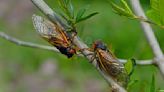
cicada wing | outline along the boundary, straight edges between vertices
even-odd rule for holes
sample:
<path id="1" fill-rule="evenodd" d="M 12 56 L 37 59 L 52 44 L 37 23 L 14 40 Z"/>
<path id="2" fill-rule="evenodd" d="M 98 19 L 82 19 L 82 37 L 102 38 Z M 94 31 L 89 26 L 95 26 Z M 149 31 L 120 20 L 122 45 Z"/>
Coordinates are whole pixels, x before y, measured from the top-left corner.
<path id="1" fill-rule="evenodd" d="M 100 69 L 102 69 L 105 73 L 109 75 L 114 79 L 119 82 L 123 85 L 126 86 L 128 79 L 129 78 L 125 69 L 124 70 L 124 65 L 118 61 L 118 60 L 114 55 L 114 58 L 112 52 L 105 51 L 103 50 L 99 50 L 99 62 L 100 66 L 99 64 Z"/>
<path id="2" fill-rule="evenodd" d="M 56 39 L 60 42 L 67 41 L 67 40 L 64 36 L 63 38 L 64 33 L 62 34 L 61 32 L 61 28 L 57 25 L 54 24 L 48 20 L 45 19 L 40 16 L 34 15 L 32 16 L 33 24 L 36 30 L 43 38 L 48 39 L 48 40 L 52 38 L 52 37 Z"/>
<path id="3" fill-rule="evenodd" d="M 104 70 L 107 74 L 114 76 L 116 76 L 121 72 L 123 71 L 121 70 L 123 67 L 123 65 L 116 59 L 118 58 L 113 57 L 113 54 L 112 57 L 110 53 L 109 55 L 109 53 L 105 51 L 100 49 L 98 52 L 99 52 L 99 63 L 100 61 L 99 65 L 100 63 L 100 68 Z"/>

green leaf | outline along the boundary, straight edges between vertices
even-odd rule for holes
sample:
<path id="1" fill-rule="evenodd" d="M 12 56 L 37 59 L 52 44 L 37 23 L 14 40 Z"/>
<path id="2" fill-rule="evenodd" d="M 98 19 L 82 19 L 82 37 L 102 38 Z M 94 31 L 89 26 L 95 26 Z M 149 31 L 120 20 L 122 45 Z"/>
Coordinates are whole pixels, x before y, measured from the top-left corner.
<path id="1" fill-rule="evenodd" d="M 98 14 L 98 12 L 94 12 L 96 13 L 92 13 L 84 17 L 83 17 L 76 21 L 76 23 L 78 23 L 82 21 L 86 20 Z"/>
<path id="2" fill-rule="evenodd" d="M 160 18 L 159 18 L 157 13 L 155 11 L 151 10 L 150 10 L 146 12 L 148 13 L 147 14 L 150 19 L 154 22 L 160 25 L 161 25 L 161 23 Z"/>
<path id="3" fill-rule="evenodd" d="M 76 21 L 79 21 L 85 13 L 86 12 L 86 8 L 79 10 L 76 17 Z"/>
<path id="4" fill-rule="evenodd" d="M 121 5 L 118 5 L 111 1 L 110 2 L 111 5 L 115 13 L 116 13 L 121 16 L 125 16 L 131 18 L 135 18 L 135 16 L 129 7 L 127 3 L 123 0 L 121 0 L 122 6 L 121 8 Z"/>
<path id="5" fill-rule="evenodd" d="M 147 15 L 151 20 L 159 25 L 162 25 L 160 26 L 164 25 L 164 0 L 150 0 L 151 9 L 147 11 Z"/>
<path id="6" fill-rule="evenodd" d="M 74 9 L 72 4 L 70 0 L 59 0 L 59 3 L 60 7 L 65 14 L 66 16 L 67 14 L 67 17 L 71 18 L 67 20 L 71 20 L 74 16 Z"/>
<path id="7" fill-rule="evenodd" d="M 130 83 L 129 81 L 127 89 L 131 88 L 132 86 L 138 82 L 138 80 L 130 80 Z"/>
<path id="8" fill-rule="evenodd" d="M 72 18 L 74 18 L 74 8 L 72 3 L 70 2 L 72 1 L 69 1 L 67 6 Z"/>
<path id="9" fill-rule="evenodd" d="M 134 70 L 134 68 L 136 65 L 136 63 L 134 59 L 130 59 L 124 64 L 126 65 L 124 65 L 127 72 L 130 77 L 133 72 Z"/>
<path id="10" fill-rule="evenodd" d="M 97 14 L 99 14 L 97 12 L 90 14 L 86 16 L 84 16 L 85 13 L 88 7 L 86 7 L 83 9 L 79 10 L 77 14 L 76 15 L 75 17 L 75 11 L 73 6 L 71 2 L 71 0 L 58 0 L 59 2 L 60 7 L 62 11 L 62 13 L 59 13 L 62 18 L 67 22 L 68 26 L 70 26 L 70 29 L 75 29 L 76 25 L 76 24 L 80 22 L 88 19 Z"/>
<path id="11" fill-rule="evenodd" d="M 133 14 L 132 10 L 131 10 L 126 2 L 127 1 L 121 0 L 121 2 L 123 5 L 124 9 L 128 12 L 130 13 L 128 14 Z"/>
<path id="12" fill-rule="evenodd" d="M 156 92 L 155 89 L 155 76 L 153 74 L 152 78 L 150 90 L 150 92 Z"/>
<path id="13" fill-rule="evenodd" d="M 70 1 L 71 0 L 63 0 L 66 6 L 67 5 L 68 5 Z"/>

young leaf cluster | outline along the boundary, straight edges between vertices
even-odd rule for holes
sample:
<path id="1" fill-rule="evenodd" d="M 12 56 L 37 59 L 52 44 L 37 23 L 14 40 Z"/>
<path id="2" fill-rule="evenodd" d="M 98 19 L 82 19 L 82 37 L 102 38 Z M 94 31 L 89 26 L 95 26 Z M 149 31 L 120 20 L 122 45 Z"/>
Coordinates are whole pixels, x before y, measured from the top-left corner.
<path id="1" fill-rule="evenodd" d="M 87 10 L 87 8 L 84 8 L 77 11 L 79 12 L 75 13 L 74 7 L 71 1 L 72 0 L 58 0 L 59 2 L 60 7 L 62 11 L 63 12 L 59 14 L 65 19 L 67 23 L 71 28 L 72 29 L 74 29 L 77 23 L 79 23 L 92 17 L 97 14 L 99 13 L 97 12 L 95 12 L 87 15 L 85 14 Z"/>
<path id="2" fill-rule="evenodd" d="M 136 16 L 135 15 L 129 7 L 126 1 L 122 0 L 121 1 L 121 5 L 118 5 L 112 1 L 109 1 L 115 13 L 116 13 L 121 16 L 125 16 L 129 18 L 136 18 Z"/>
<path id="3" fill-rule="evenodd" d="M 149 0 L 151 1 L 151 5 L 152 9 L 150 11 L 149 9 L 147 13 L 148 17 L 152 20 L 151 21 L 142 17 L 143 16 L 138 16 L 134 14 L 130 8 L 125 0 L 120 0 L 121 4 L 122 5 L 119 5 L 112 1 L 109 1 L 112 7 L 112 8 L 116 14 L 121 15 L 119 16 L 124 16 L 129 18 L 134 19 L 148 23 L 152 25 L 154 25 L 158 26 L 163 29 L 164 29 L 164 19 L 163 15 L 164 17 L 164 10 L 163 12 L 164 5 L 163 7 L 164 3 L 164 0 Z"/>

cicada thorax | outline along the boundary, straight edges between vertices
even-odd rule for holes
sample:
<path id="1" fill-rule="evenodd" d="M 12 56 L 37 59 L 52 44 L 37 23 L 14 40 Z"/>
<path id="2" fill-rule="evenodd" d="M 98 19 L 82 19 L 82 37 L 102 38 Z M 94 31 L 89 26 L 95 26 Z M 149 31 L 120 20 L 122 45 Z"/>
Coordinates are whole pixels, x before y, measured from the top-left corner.
<path id="1" fill-rule="evenodd" d="M 69 58 L 73 56 L 76 52 L 76 49 L 75 51 L 73 44 L 72 46 L 72 41 L 69 39 L 71 39 L 70 36 L 68 36 L 67 32 L 61 27 L 56 24 L 53 23 L 49 21 L 38 16 L 33 16 L 33 18 L 34 24 L 36 29 L 40 29 L 38 31 L 42 38 L 43 38 L 49 42 L 51 44 L 57 48 L 61 53 L 65 55 Z"/>
<path id="2" fill-rule="evenodd" d="M 118 61 L 118 60 L 112 52 L 108 50 L 105 44 L 100 41 L 96 41 L 93 45 L 93 47 L 95 55 L 97 62 L 97 64 L 100 70 L 104 72 L 106 74 L 113 78 L 113 79 L 121 84 L 121 85 L 126 86 L 128 79 L 127 73 L 125 69 L 123 64 Z"/>

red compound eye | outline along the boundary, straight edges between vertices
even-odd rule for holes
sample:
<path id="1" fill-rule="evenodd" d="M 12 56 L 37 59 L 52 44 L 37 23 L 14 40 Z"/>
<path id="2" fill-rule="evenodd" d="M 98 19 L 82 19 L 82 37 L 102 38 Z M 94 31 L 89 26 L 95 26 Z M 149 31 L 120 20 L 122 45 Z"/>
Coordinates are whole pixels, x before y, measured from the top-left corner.
<path id="1" fill-rule="evenodd" d="M 73 49 L 70 49 L 69 51 L 70 53 L 74 53 L 77 52 Z"/>
<path id="2" fill-rule="evenodd" d="M 96 44 L 94 43 L 92 47 L 94 48 L 92 49 L 96 49 Z"/>

